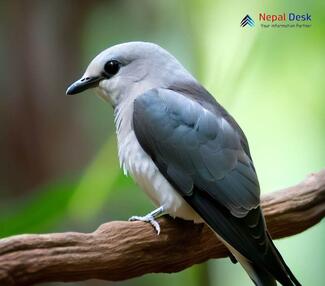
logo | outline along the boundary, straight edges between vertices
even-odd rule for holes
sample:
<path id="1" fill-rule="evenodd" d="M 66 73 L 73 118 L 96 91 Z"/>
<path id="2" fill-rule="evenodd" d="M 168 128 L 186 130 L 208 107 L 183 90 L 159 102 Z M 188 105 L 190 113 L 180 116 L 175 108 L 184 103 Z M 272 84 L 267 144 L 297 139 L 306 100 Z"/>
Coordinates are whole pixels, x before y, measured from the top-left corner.
<path id="1" fill-rule="evenodd" d="M 304 28 L 308 28 L 312 27 L 312 15 L 309 13 L 304 13 L 284 12 L 276 14 L 272 14 L 261 12 L 254 16 L 255 22 L 252 17 L 248 14 L 241 20 L 240 25 L 242 28 L 247 26 L 251 27 L 255 27 L 255 24 L 261 28 L 265 29 L 291 28 L 297 28 L 295 29 Z"/>
<path id="2" fill-rule="evenodd" d="M 259 13 L 259 20 L 261 28 L 307 28 L 311 27 L 311 25 L 312 19 L 311 14 L 307 13 L 303 14 L 298 14 L 291 12 L 290 13 L 272 14 L 263 13 Z"/>
<path id="3" fill-rule="evenodd" d="M 247 14 L 242 20 L 240 24 L 241 27 L 246 27 L 244 26 L 249 25 L 251 27 L 255 26 L 253 25 L 255 24 L 253 19 Z"/>

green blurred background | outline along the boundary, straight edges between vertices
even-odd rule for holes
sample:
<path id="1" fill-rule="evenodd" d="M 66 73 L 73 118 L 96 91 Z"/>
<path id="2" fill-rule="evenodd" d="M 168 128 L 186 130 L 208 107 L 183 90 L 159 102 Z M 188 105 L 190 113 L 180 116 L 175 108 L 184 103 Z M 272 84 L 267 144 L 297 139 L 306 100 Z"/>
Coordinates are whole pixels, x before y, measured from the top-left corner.
<path id="1" fill-rule="evenodd" d="M 112 110 L 110 106 L 96 97 L 92 90 L 78 96 L 65 97 L 65 91 L 69 83 L 79 78 L 90 60 L 100 51 L 117 43 L 134 40 L 143 40 L 158 43 L 176 56 L 230 112 L 237 120 L 247 135 L 263 193 L 299 183 L 308 173 L 320 170 L 325 164 L 325 51 L 325 1 L 249 1 L 217 0 L 103 1 L 13 1 L 0 1 L 0 87 L 0 223 L 0 237 L 23 233 L 35 233 L 65 231 L 92 231 L 101 223 L 112 220 L 124 220 L 135 214 L 142 215 L 153 208 L 149 200 L 128 178 L 123 176 L 118 164 Z M 68 285 L 204 285 L 252 285 L 240 265 L 234 265 L 227 259 L 219 259 L 197 266 L 176 274 L 154 274 L 118 283 L 97 281 L 79 282 Z M 325 285 L 325 228 L 323 222 L 301 234 L 275 242 L 277 246 L 303 285 Z M 274 14 L 288 12 L 312 14 L 312 27 L 307 29 L 261 29 L 257 21 L 258 12 Z M 239 23 L 246 14 L 250 14 L 257 22 L 254 28 L 240 28 Z"/>

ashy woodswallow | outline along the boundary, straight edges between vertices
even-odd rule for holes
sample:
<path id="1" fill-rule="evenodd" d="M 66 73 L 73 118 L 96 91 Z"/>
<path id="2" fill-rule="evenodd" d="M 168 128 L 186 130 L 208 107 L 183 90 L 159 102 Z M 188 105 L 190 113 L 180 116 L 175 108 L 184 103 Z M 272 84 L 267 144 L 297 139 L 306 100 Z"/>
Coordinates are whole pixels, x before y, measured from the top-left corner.
<path id="1" fill-rule="evenodd" d="M 155 218 L 166 213 L 172 216 L 199 223 L 204 222 L 212 229 L 246 271 L 254 283 L 259 286 L 276 286 L 276 280 L 285 286 L 300 285 L 274 245 L 268 232 L 260 205 L 260 188 L 246 137 L 236 121 L 194 77 L 168 52 L 156 44 L 144 42 L 130 42 L 117 45 L 103 51 L 92 60 L 81 79 L 72 84 L 67 90 L 66 94 L 75 94 L 90 88 L 97 89 L 101 97 L 110 102 L 114 109 L 114 113 L 118 143 L 118 155 L 121 166 L 126 174 L 130 174 L 138 185 L 143 189 L 158 208 L 144 217 L 134 216 L 129 219 L 150 222 L 159 234 L 161 228 Z"/>

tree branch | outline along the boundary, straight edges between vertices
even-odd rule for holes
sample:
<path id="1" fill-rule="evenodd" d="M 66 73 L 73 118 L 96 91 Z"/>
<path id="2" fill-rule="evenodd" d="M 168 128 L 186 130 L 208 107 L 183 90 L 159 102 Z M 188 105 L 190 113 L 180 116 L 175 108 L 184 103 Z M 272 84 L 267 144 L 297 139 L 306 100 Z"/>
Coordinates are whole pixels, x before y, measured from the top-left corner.
<path id="1" fill-rule="evenodd" d="M 176 272 L 184 269 L 194 264 L 200 263 L 211 258 L 220 258 L 228 255 L 228 251 L 206 226 L 193 224 L 185 221 L 162 218 L 160 220 L 162 231 L 158 237 L 151 226 L 142 222 L 127 222 L 117 221 L 104 224 L 92 233 L 78 233 L 74 232 L 34 235 L 18 235 L 0 240 L 0 285 L 28 285 L 40 282 L 53 281 L 77 281 L 95 278 L 109 280 L 122 280 L 154 272 Z M 312 174 L 301 183 L 297 185 L 262 197 L 262 205 L 269 230 L 273 238 L 281 238 L 299 233 L 318 223 L 323 217 L 325 213 L 325 169 L 318 173 Z"/>

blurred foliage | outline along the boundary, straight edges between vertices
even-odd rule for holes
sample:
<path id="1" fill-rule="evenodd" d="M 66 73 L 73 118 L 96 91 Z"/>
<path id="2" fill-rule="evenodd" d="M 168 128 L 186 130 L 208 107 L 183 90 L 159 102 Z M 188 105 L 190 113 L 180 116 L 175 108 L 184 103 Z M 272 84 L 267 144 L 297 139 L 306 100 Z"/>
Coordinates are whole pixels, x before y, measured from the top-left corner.
<path id="1" fill-rule="evenodd" d="M 98 154 L 91 165 L 87 169 L 85 173 L 82 177 L 70 201 L 69 208 L 69 215 L 70 215 L 79 220 L 89 220 L 93 218 L 103 206 L 106 200 L 109 199 L 110 192 L 114 189 L 113 186 L 121 187 L 119 183 L 121 175 L 117 158 L 117 156 L 112 154 L 117 154 L 116 143 L 115 137 L 111 137 L 111 138 Z"/>
<path id="2" fill-rule="evenodd" d="M 79 12 L 70 30 L 81 35 L 75 42 L 61 42 L 71 57 L 74 50 L 78 50 L 78 62 L 72 70 L 75 78 L 63 78 L 67 83 L 78 77 L 93 56 L 103 49 L 116 43 L 134 40 L 144 40 L 158 43 L 175 55 L 231 113 L 237 120 L 247 135 L 263 193 L 298 183 L 309 173 L 323 168 L 325 160 L 325 100 L 324 96 L 325 84 L 323 79 L 325 72 L 325 42 L 324 3 L 320 1 L 300 2 L 284 1 L 267 3 L 255 0 L 245 3 L 238 1 L 191 0 L 127 1 L 95 1 L 86 5 L 73 0 L 64 8 Z M 0 237 L 21 233 L 72 230 L 91 231 L 100 223 L 113 219 L 125 219 L 134 214 L 144 214 L 152 208 L 151 204 L 142 192 L 120 171 L 117 157 L 112 112 L 103 102 L 95 99 L 91 91 L 79 97 L 62 98 L 60 104 L 74 105 L 79 114 L 72 118 L 85 135 L 81 137 L 71 135 L 70 144 L 52 150 L 48 157 L 54 157 L 63 147 L 70 153 L 88 153 L 87 158 L 75 168 L 66 169 L 65 173 L 44 181 L 30 193 L 17 196 L 10 193 L 10 185 L 1 182 L 0 186 L 6 186 L 3 198 L 0 202 Z M 304 285 L 322 285 L 324 279 L 325 229 L 323 222 L 307 232 L 275 242 L 293 271 Z M 115 284 L 126 285 L 252 285 L 247 276 L 240 266 L 231 264 L 228 258 L 193 267 L 177 274 L 154 274 Z M 239 28 L 239 22 L 247 13 L 254 17 L 260 12 L 279 13 L 291 12 L 312 14 L 312 27 L 308 29 L 283 29 L 263 30 L 257 25 L 252 29 Z M 36 11 L 44 27 L 62 16 L 53 0 L 51 4 L 41 4 Z M 1 3 L 0 11 L 13 11 L 8 4 Z M 54 63 L 64 70 L 65 61 Z M 5 103 L 0 106 L 1 113 L 6 113 Z M 63 157 L 60 162 L 63 166 L 69 157 Z M 42 45 L 42 37 L 34 45 Z M 0 44 L 1 59 L 4 52 Z M 86 282 L 73 285 L 87 285 Z M 2 36 L 0 42 L 7 40 Z M 11 18 L 9 13 L 4 19 Z M 81 147 L 87 143 L 90 147 Z M 1 24 L 0 31 L 4 30 Z"/>

